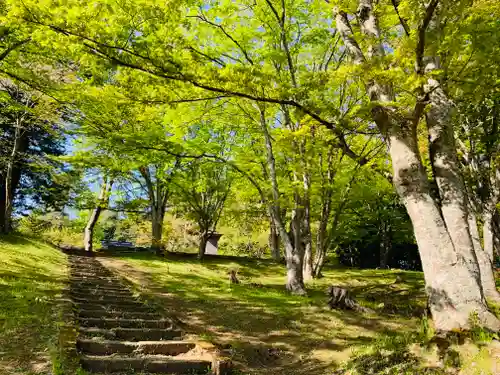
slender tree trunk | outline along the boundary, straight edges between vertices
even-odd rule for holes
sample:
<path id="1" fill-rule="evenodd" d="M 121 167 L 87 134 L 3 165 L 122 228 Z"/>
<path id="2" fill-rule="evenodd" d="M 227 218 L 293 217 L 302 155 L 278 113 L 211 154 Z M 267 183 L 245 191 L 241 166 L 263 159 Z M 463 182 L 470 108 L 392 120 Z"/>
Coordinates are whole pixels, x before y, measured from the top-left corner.
<path id="1" fill-rule="evenodd" d="M 209 235 L 208 231 L 203 231 L 201 235 L 200 236 L 199 242 L 198 259 L 202 259 L 205 255 L 207 243 L 208 243 Z"/>
<path id="2" fill-rule="evenodd" d="M 493 270 L 494 260 L 494 241 L 493 226 L 492 224 L 494 212 L 496 208 L 494 204 L 487 204 L 483 214 L 483 248 L 480 247 L 478 253 L 478 259 L 481 275 L 481 281 L 484 293 L 487 298 L 496 302 L 500 302 L 500 294 L 497 289 Z M 476 230 L 477 232 L 477 225 Z"/>
<path id="3" fill-rule="evenodd" d="M 388 261 L 389 255 L 391 248 L 390 229 L 390 225 L 385 222 L 382 222 L 380 232 L 380 251 L 379 264 L 380 268 L 384 269 L 388 267 Z"/>
<path id="4" fill-rule="evenodd" d="M 153 206 L 152 209 L 152 243 L 151 248 L 155 250 L 157 254 L 161 254 L 162 244 L 162 238 L 163 224 L 165 213 L 165 208 L 160 206 Z M 160 203 L 163 200 L 159 199 Z"/>
<path id="5" fill-rule="evenodd" d="M 98 202 L 96 206 L 92 211 L 84 231 L 84 249 L 89 253 L 93 251 L 93 231 L 96 224 L 102 211 L 107 205 L 113 182 L 112 180 L 108 180 L 108 177 L 104 177 L 104 178 L 99 195 Z"/>
<path id="6" fill-rule="evenodd" d="M 279 243 L 279 239 L 277 231 L 276 226 L 272 217 L 269 219 L 270 224 L 269 245 L 271 250 L 271 254 L 273 259 L 278 262 L 281 260 L 280 248 Z"/>
<path id="7" fill-rule="evenodd" d="M 303 203 L 304 203 L 303 236 L 304 249 L 303 270 L 303 277 L 305 281 L 310 281 L 313 277 L 313 265 L 312 242 L 311 228 L 310 205 L 310 198 L 309 194 L 310 186 L 310 178 L 308 174 L 304 174 L 304 198 Z"/>
<path id="8" fill-rule="evenodd" d="M 3 229 L 4 233 L 9 233 L 12 229 L 12 218 L 14 195 L 13 173 L 18 155 L 21 143 L 21 121 L 19 117 L 16 121 L 14 135 L 14 140 L 9 160 L 7 166 L 5 176 L 5 184 L 4 182 L 5 191 L 4 195 L 5 199 L 4 204 L 3 225 Z"/>
<path id="9" fill-rule="evenodd" d="M 271 181 L 273 200 L 270 210 L 270 215 L 272 216 L 285 250 L 285 258 L 287 270 L 287 279 L 286 286 L 287 290 L 293 294 L 305 296 L 306 292 L 303 280 L 303 254 L 294 246 L 281 218 L 281 210 L 279 204 L 279 191 L 276 170 L 275 160 L 273 150 L 271 137 L 268 128 L 265 116 L 265 110 L 261 106 L 260 111 L 260 121 L 265 141 L 267 156 L 267 162 L 269 170 L 269 174 Z"/>

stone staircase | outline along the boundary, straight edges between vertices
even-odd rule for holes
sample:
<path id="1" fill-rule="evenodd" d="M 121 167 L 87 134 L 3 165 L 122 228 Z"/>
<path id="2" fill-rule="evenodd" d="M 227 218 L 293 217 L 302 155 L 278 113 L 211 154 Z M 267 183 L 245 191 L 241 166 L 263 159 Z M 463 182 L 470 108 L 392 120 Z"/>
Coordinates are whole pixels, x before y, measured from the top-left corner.
<path id="1" fill-rule="evenodd" d="M 227 363 L 220 360 L 214 347 L 206 343 L 183 340 L 183 333 L 172 320 L 164 317 L 158 311 L 143 303 L 122 283 L 120 279 L 93 257 L 77 255 L 70 255 L 70 296 L 74 306 L 75 317 L 78 327 L 77 349 L 80 354 L 80 361 L 82 368 L 91 373 L 148 374 L 209 374 L 218 375 L 229 374 L 229 367 Z"/>

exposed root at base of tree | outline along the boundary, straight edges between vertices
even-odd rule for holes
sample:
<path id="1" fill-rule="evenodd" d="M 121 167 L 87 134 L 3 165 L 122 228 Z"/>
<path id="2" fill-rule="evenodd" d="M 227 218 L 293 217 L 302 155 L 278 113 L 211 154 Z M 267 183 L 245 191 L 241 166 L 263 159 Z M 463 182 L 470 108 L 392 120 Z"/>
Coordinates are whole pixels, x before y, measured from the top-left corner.
<path id="1" fill-rule="evenodd" d="M 328 301 L 327 304 L 333 309 L 351 310 L 359 312 L 370 313 L 374 310 L 361 306 L 355 299 L 351 297 L 350 293 L 347 289 L 332 285 L 327 289 L 326 293 L 328 297 Z"/>

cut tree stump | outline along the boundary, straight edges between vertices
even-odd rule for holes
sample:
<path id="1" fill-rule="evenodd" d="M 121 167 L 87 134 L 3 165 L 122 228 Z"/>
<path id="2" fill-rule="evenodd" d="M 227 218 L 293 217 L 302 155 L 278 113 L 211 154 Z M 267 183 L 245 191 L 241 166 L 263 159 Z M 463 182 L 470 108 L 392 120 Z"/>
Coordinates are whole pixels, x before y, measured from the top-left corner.
<path id="1" fill-rule="evenodd" d="M 374 312 L 370 309 L 362 306 L 353 298 L 348 290 L 344 288 L 332 285 L 328 287 L 326 293 L 328 297 L 328 301 L 327 303 L 332 309 L 353 310 L 359 312 Z"/>

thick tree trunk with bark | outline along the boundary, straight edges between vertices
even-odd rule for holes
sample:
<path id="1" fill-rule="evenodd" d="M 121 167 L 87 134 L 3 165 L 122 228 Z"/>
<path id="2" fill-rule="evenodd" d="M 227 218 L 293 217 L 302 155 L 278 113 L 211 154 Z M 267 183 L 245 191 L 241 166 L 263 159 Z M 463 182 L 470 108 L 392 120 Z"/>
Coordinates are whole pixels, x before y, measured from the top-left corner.
<path id="1" fill-rule="evenodd" d="M 104 178 L 98 198 L 98 202 L 96 206 L 92 211 L 84 231 L 84 237 L 83 242 L 85 251 L 92 252 L 93 248 L 93 231 L 96 224 L 102 211 L 107 205 L 113 182 L 112 180 L 108 179 L 108 177 L 104 177 Z"/>
<path id="2" fill-rule="evenodd" d="M 471 314 L 476 312 L 481 322 L 492 329 L 500 329 L 500 325 L 497 319 L 488 311 L 476 273 L 469 267 L 469 263 L 456 252 L 439 208 L 431 195 L 428 180 L 418 152 L 417 140 L 414 131 L 408 132 L 402 129 L 390 137 L 390 152 L 393 164 L 395 186 L 406 207 L 412 222 L 422 262 L 426 284 L 426 288 L 429 298 L 429 306 L 437 329 L 444 331 L 469 327 L 469 319 Z"/>
<path id="3" fill-rule="evenodd" d="M 401 116 L 388 104 L 395 99 L 390 89 L 373 81 L 367 82 L 367 94 L 376 104 L 372 110 L 373 118 L 387 142 L 392 162 L 394 184 L 407 210 L 413 225 L 423 267 L 430 308 L 437 331 L 448 331 L 470 327 L 469 315 L 476 313 L 482 325 L 494 330 L 500 330 L 500 321 L 488 310 L 479 281 L 478 265 L 470 262 L 475 259 L 468 228 L 461 225 L 468 217 L 463 215 L 461 197 L 457 197 L 457 202 L 453 201 L 451 196 L 445 197 L 451 201 L 446 209 L 453 227 L 450 234 L 443 218 L 444 215 L 431 195 L 431 189 L 419 153 L 417 137 L 417 125 L 423 108 L 420 102 L 408 116 Z M 337 28 L 346 46 L 357 64 L 362 64 L 366 61 L 363 53 L 355 39 L 347 15 L 339 10 L 336 15 Z M 370 0 L 361 0 L 358 12 L 362 32 L 374 41 L 378 41 L 380 35 Z M 379 48 L 369 48 L 368 57 L 384 54 L 380 43 L 376 42 Z M 443 172 L 441 183 L 451 185 L 456 182 L 452 179 L 447 183 Z M 440 168 L 448 166 L 437 159 L 438 163 L 435 167 Z M 465 230 L 465 235 L 456 233 L 459 227 Z M 459 249 L 455 247 L 453 240 L 457 242 Z M 425 34 L 425 24 L 422 32 Z M 470 247 L 467 251 L 467 241 Z M 436 138 L 434 144 L 438 143 Z"/>

